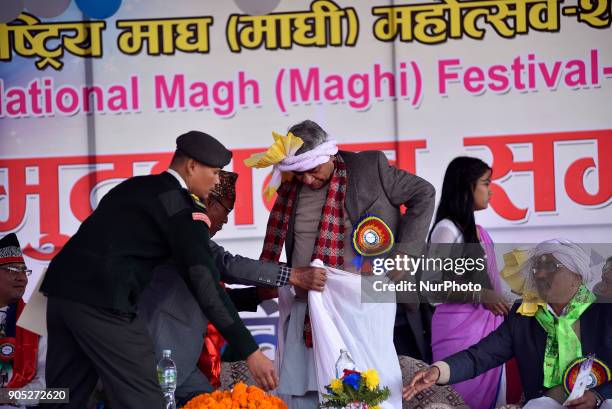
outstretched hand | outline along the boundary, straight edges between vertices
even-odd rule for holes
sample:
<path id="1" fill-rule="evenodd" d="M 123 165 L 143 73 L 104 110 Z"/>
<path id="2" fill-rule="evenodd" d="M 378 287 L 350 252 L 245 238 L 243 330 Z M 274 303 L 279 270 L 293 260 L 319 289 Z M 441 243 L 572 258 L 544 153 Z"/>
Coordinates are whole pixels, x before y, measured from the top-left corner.
<path id="1" fill-rule="evenodd" d="M 413 397 L 418 393 L 433 386 L 436 383 L 440 376 L 440 370 L 435 366 L 431 366 L 431 367 L 418 371 L 413 378 L 409 385 L 405 386 L 403 389 L 403 400 L 409 400 Z"/>

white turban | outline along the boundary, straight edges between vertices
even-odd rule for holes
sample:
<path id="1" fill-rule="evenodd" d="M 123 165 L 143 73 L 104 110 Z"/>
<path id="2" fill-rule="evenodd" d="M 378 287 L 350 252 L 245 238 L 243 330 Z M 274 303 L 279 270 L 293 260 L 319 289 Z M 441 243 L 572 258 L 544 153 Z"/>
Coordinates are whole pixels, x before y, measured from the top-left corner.
<path id="1" fill-rule="evenodd" d="M 336 140 L 329 137 L 325 142 L 304 153 L 297 155 L 296 153 L 304 143 L 300 138 L 295 136 L 290 132 L 284 136 L 273 132 L 274 143 L 270 146 L 266 152 L 258 153 L 252 155 L 243 162 L 248 166 L 258 168 L 264 168 L 269 166 L 273 166 L 273 170 L 270 182 L 266 188 L 265 193 L 267 197 L 271 197 L 281 184 L 282 180 L 282 176 L 284 172 L 302 172 L 311 170 L 320 165 L 329 161 L 331 156 L 335 155 L 338 151 Z"/>
<path id="2" fill-rule="evenodd" d="M 317 146 L 311 150 L 298 155 L 288 156 L 276 165 L 274 165 L 272 175 L 269 184 L 269 188 L 276 190 L 280 185 L 282 181 L 282 172 L 302 172 L 311 170 L 320 165 L 329 161 L 331 156 L 336 154 L 338 151 L 336 140 L 329 138 L 326 142 Z"/>
<path id="3" fill-rule="evenodd" d="M 321 164 L 328 162 L 331 156 L 335 155 L 338 151 L 336 140 L 329 138 L 325 142 L 308 151 L 298 155 L 288 156 L 279 163 L 275 165 L 275 169 L 281 172 L 302 172 L 310 170 Z"/>
<path id="4" fill-rule="evenodd" d="M 550 254 L 568 269 L 581 277 L 584 284 L 590 289 L 595 284 L 596 276 L 595 272 L 591 269 L 589 256 L 582 247 L 577 244 L 566 239 L 555 239 L 542 242 L 535 246 L 529 253 L 530 257 L 522 268 L 522 271 L 526 278 L 526 288 L 535 288 L 535 284 L 532 270 L 535 265 L 538 258 L 543 255 Z"/>

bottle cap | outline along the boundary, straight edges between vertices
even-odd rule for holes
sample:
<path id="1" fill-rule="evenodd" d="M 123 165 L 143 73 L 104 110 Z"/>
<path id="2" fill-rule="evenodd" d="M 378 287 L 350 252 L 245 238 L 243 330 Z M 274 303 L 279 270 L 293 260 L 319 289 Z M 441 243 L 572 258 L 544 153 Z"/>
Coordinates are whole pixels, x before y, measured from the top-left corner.
<path id="1" fill-rule="evenodd" d="M 163 352 L 163 356 L 165 357 L 169 357 L 171 354 L 171 350 L 169 349 L 164 349 Z"/>

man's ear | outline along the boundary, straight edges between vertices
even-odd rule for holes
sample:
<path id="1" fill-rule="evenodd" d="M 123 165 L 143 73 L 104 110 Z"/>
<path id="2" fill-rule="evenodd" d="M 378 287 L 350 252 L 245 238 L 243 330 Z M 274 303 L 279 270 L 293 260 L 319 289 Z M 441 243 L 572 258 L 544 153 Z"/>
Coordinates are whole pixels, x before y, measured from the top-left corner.
<path id="1" fill-rule="evenodd" d="M 185 171 L 186 171 L 188 175 L 192 175 L 194 172 L 197 165 L 197 161 L 192 158 L 188 158 L 185 163 Z"/>

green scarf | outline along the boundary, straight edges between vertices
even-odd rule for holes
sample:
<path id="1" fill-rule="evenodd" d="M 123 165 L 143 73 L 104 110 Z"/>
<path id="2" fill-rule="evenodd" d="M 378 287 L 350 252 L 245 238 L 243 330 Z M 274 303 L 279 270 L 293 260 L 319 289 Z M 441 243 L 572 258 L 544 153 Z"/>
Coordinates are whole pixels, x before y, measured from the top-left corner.
<path id="1" fill-rule="evenodd" d="M 569 364 L 574 360 L 582 356 L 582 348 L 581 343 L 572 327 L 586 309 L 594 302 L 596 298 L 592 292 L 587 289 L 583 284 L 581 286 L 565 308 L 566 313 L 557 319 L 546 307 L 540 306 L 534 316 L 547 333 L 544 361 L 544 387 L 549 388 L 562 384 L 563 373 Z"/>

